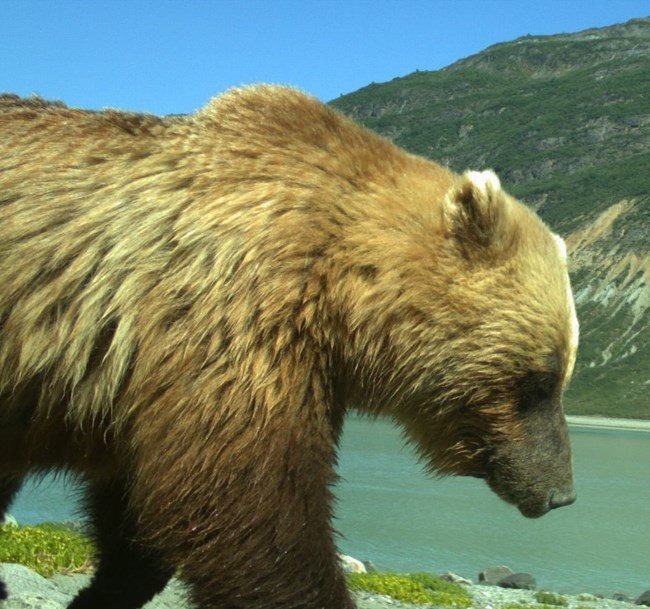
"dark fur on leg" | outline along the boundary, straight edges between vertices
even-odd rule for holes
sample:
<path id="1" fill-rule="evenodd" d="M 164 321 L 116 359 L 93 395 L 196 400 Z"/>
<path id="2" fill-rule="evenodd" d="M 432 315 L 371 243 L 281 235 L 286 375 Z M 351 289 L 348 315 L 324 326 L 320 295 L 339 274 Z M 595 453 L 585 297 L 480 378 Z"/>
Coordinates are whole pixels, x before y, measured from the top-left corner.
<path id="1" fill-rule="evenodd" d="M 95 530 L 95 539 L 98 549 L 99 566 L 89 587 L 82 590 L 69 606 L 69 609 L 137 609 L 153 598 L 158 593 L 163 590 L 173 573 L 173 569 L 164 566 L 163 562 L 155 552 L 138 543 L 138 531 L 127 511 L 125 486 L 122 482 L 90 486 L 88 493 L 88 507 L 92 517 Z"/>
<path id="2" fill-rule="evenodd" d="M 17 493 L 22 485 L 22 477 L 2 477 L 0 480 L 0 515 L 4 515 L 7 511 Z M 6 587 L 4 582 L 0 581 L 0 601 L 8 598 Z"/>

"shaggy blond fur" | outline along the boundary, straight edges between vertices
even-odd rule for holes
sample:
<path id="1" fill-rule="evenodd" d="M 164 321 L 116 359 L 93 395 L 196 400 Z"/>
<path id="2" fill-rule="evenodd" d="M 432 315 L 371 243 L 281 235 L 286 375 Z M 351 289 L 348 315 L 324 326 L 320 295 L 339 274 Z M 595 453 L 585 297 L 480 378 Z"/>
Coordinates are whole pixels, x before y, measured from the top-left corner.
<path id="1" fill-rule="evenodd" d="M 335 555 L 330 524 L 337 442 L 346 408 L 390 416 L 400 423 L 435 472 L 485 477 L 494 490 L 532 517 L 572 500 L 570 454 L 560 398 L 573 366 L 577 334 L 565 263 L 553 235 L 532 212 L 504 193 L 494 173 L 460 175 L 404 152 L 295 90 L 261 86 L 230 91 L 191 116 L 162 118 L 111 111 L 89 112 L 33 99 L 0 96 L 0 507 L 6 508 L 26 472 L 56 468 L 80 472 L 88 481 L 88 507 L 96 524 L 101 564 L 94 582 L 73 604 L 74 609 L 138 607 L 160 589 L 179 564 L 199 608 L 352 608 Z"/>

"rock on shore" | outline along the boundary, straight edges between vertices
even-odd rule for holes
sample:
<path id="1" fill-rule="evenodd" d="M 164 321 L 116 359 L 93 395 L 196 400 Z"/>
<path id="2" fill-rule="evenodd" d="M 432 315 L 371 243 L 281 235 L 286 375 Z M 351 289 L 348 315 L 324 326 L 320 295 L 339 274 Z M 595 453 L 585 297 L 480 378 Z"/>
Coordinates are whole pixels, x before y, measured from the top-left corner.
<path id="1" fill-rule="evenodd" d="M 6 583 L 8 599 L 0 603 L 1 609 L 65 609 L 78 591 L 89 583 L 91 576 L 79 574 L 71 575 L 55 575 L 50 578 L 45 578 L 24 566 L 16 564 L 0 564 L 0 579 Z M 185 592 L 181 583 L 174 579 L 162 593 L 146 605 L 146 609 L 182 609 L 189 606 Z"/>
<path id="2" fill-rule="evenodd" d="M 9 598 L 0 603 L 1 609 L 65 609 L 79 589 L 87 585 L 90 579 L 90 575 L 56 575 L 50 578 L 44 578 L 28 568 L 18 564 L 0 564 L 0 579 L 6 583 Z M 498 609 L 514 603 L 527 603 L 531 609 L 535 609 L 536 603 L 533 590 L 511 590 L 496 586 L 476 585 L 466 585 L 474 600 L 474 608 L 479 609 Z M 182 582 L 173 579 L 165 590 L 147 605 L 145 609 L 191 609 Z M 589 595 L 571 596 L 563 596 L 567 603 L 564 609 L 640 609 L 638 604 L 598 598 Z M 356 594 L 358 609 L 413 609 L 414 606 L 399 602 L 385 596 L 361 592 Z"/>

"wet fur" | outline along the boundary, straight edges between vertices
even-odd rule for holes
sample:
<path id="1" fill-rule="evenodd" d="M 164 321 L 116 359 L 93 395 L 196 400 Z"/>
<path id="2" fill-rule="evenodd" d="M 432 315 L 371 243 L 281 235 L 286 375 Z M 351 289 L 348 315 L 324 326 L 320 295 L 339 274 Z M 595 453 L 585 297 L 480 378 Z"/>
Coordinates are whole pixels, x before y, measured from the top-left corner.
<path id="1" fill-rule="evenodd" d="M 571 482 L 569 445 L 544 446 L 544 434 L 558 438 L 565 427 L 560 400 L 575 355 L 566 267 L 551 233 L 534 214 L 504 193 L 491 177 L 461 176 L 400 150 L 314 100 L 288 88 L 258 87 L 231 91 L 191 116 L 162 118 L 113 111 L 89 112 L 35 99 L 0 96 L 0 406 L 0 509 L 7 507 L 28 471 L 58 469 L 78 471 L 87 482 L 87 506 L 97 529 L 101 565 L 91 587 L 73 602 L 72 608 L 137 608 L 160 589 L 178 566 L 200 609 L 353 607 L 337 562 L 331 526 L 336 447 L 347 408 L 394 417 L 436 473 L 484 476 L 501 496 L 537 516 L 549 487 Z M 539 382 L 543 378 L 548 414 L 533 417 Z"/>

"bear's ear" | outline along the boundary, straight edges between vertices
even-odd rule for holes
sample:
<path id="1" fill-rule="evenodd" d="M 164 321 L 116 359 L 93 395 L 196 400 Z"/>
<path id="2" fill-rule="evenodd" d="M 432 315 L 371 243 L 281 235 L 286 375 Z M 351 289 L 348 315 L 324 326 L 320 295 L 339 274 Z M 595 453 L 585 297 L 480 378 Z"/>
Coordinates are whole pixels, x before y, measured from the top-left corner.
<path id="1" fill-rule="evenodd" d="M 457 239 L 466 251 L 496 244 L 499 239 L 509 202 L 501 187 L 499 179 L 494 172 L 488 170 L 483 172 L 467 171 L 450 190 L 445 197 L 444 206 L 444 218 L 445 230 L 448 237 Z"/>

